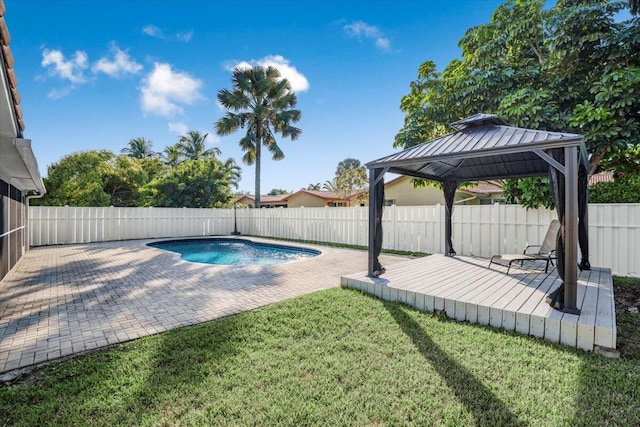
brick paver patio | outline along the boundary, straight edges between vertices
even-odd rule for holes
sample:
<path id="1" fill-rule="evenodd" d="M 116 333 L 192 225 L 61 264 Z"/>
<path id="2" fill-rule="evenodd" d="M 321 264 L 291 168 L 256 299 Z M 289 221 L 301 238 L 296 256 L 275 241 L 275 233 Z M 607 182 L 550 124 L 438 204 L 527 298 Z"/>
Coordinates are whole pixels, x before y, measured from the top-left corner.
<path id="1" fill-rule="evenodd" d="M 310 246 L 323 252 L 320 256 L 305 261 L 263 266 L 218 266 L 184 262 L 177 255 L 145 246 L 151 239 L 35 248 L 25 254 L 11 273 L 0 282 L 0 373 L 165 331 L 170 329 L 199 323 L 234 314 L 323 289 L 339 286 L 341 276 L 366 269 L 368 255 L 362 251 Z M 383 256 L 383 264 L 391 264 L 404 259 L 396 256 Z"/>

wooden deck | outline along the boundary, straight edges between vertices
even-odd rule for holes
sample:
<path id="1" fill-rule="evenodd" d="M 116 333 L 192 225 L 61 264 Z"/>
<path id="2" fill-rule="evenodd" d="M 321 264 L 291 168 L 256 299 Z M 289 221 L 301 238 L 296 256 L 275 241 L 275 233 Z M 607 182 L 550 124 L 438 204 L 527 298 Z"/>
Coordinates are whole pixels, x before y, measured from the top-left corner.
<path id="1" fill-rule="evenodd" d="M 367 277 L 366 271 L 341 277 L 342 286 L 357 289 L 389 301 L 399 301 L 424 311 L 443 310 L 449 318 L 487 325 L 541 338 L 590 351 L 596 346 L 616 349 L 616 328 L 611 269 L 599 268 L 579 273 L 577 303 L 581 315 L 564 313 L 553 309 L 544 301 L 547 294 L 561 284 L 555 269 L 550 269 L 549 273 L 544 273 L 544 262 L 537 265 L 512 266 L 510 273 L 506 274 L 507 268 L 493 264 L 489 270 L 489 259 L 456 256 L 431 255 L 426 257 L 396 264 L 389 266 L 384 276 L 377 278 Z"/>

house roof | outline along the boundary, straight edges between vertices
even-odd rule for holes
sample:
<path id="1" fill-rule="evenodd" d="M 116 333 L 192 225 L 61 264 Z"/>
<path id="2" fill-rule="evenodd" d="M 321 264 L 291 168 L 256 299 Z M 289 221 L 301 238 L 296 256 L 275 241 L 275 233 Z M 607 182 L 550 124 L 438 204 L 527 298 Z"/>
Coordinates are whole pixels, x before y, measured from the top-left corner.
<path id="1" fill-rule="evenodd" d="M 595 174 L 590 176 L 589 178 L 588 185 L 592 185 L 596 183 L 603 182 L 613 182 L 614 180 L 614 173 L 612 172 L 600 172 L 602 173 Z"/>
<path id="2" fill-rule="evenodd" d="M 481 181 L 477 182 L 476 186 L 470 187 L 464 187 L 460 189 L 468 193 L 486 195 L 484 194 L 502 193 L 503 191 L 502 185 L 498 182 L 492 181 Z"/>
<path id="3" fill-rule="evenodd" d="M 498 181 L 478 181 L 475 186 L 469 186 L 461 187 L 457 190 L 467 193 L 472 194 L 483 195 L 495 193 L 503 193 L 502 183 Z M 401 175 L 390 180 L 385 183 L 385 187 L 396 184 L 404 180 L 409 180 L 414 178 L 405 175 Z"/>
<path id="4" fill-rule="evenodd" d="M 46 192 L 31 145 L 31 141 L 23 138 L 24 125 L 22 111 L 20 107 L 20 98 L 17 88 L 17 78 L 13 69 L 14 59 L 9 46 L 11 40 L 4 16 L 6 10 L 3 0 L 0 0 L 0 178 L 22 191 L 31 190 L 42 194 Z"/>
<path id="5" fill-rule="evenodd" d="M 345 200 L 344 198 L 333 191 L 313 190 L 302 189 L 288 196 L 290 197 L 302 193 L 306 193 L 311 195 L 317 197 L 327 200 Z"/>
<path id="6" fill-rule="evenodd" d="M 285 194 L 281 195 L 261 195 L 260 198 L 260 202 L 263 203 L 275 203 L 282 202 L 282 203 L 286 202 L 287 197 L 291 195 L 289 194 Z M 253 195 L 242 195 L 235 201 L 238 201 L 244 198 L 246 198 L 255 201 L 255 196 Z"/>
<path id="7" fill-rule="evenodd" d="M 441 181 L 449 180 L 459 182 L 481 180 L 488 180 L 506 177 L 513 178 L 544 175 L 548 173 L 549 163 L 543 158 L 545 150 L 570 146 L 578 146 L 583 154 L 583 161 L 586 153 L 581 135 L 520 128 L 506 125 L 503 119 L 495 115 L 478 114 L 451 124 L 456 131 L 447 135 L 370 162 L 365 165 L 370 169 L 385 168 L 388 172 Z"/>

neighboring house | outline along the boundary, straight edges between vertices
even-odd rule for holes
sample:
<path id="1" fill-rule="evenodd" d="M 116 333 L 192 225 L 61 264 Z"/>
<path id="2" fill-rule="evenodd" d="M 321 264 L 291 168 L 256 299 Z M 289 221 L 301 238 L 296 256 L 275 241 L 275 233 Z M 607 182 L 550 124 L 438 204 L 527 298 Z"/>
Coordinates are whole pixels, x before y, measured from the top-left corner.
<path id="1" fill-rule="evenodd" d="M 504 203 L 502 183 L 498 181 L 481 181 L 476 183 L 476 186 L 462 188 L 458 190 L 459 193 L 468 195 L 466 199 L 456 200 L 456 203 L 466 205 L 489 205 L 497 203 Z"/>
<path id="2" fill-rule="evenodd" d="M 260 200 L 261 208 L 275 208 L 318 207 L 331 207 L 364 206 L 366 199 L 366 191 L 357 191 L 351 198 L 349 204 L 346 199 L 342 197 L 335 192 L 329 191 L 319 191 L 302 189 L 292 194 L 279 195 L 275 196 L 267 195 L 261 195 Z M 252 195 L 242 195 L 236 201 L 237 205 L 242 205 L 248 207 L 254 207 L 256 198 Z"/>
<path id="3" fill-rule="evenodd" d="M 262 195 L 260 198 L 260 203 L 262 208 L 268 208 L 287 207 L 287 203 L 286 199 L 289 195 L 288 193 L 283 195 Z M 252 195 L 242 195 L 236 200 L 235 204 L 253 208 L 255 205 L 255 197 Z"/>
<path id="4" fill-rule="evenodd" d="M 10 37 L 5 20 L 5 4 L 0 0 L 0 166 L 0 280 L 8 273 L 28 248 L 27 222 L 28 218 L 28 192 L 40 197 L 46 191 L 31 146 L 31 141 L 23 138 L 24 125 L 17 86 L 17 79 L 13 68 L 14 60 L 9 47 Z"/>
<path id="5" fill-rule="evenodd" d="M 420 206 L 445 204 L 443 191 L 439 187 L 424 186 L 426 187 L 415 188 L 413 184 L 413 178 L 408 176 L 400 176 L 385 183 L 385 205 L 408 206 Z M 455 199 L 455 204 L 467 204 L 471 205 L 480 204 L 491 204 L 502 201 L 502 189 L 499 183 L 489 182 L 480 182 L 474 187 L 459 188 L 456 192 Z"/>
<path id="6" fill-rule="evenodd" d="M 348 205 L 347 200 L 336 193 L 332 191 L 322 191 L 302 189 L 288 196 L 287 200 L 289 208 L 302 207 L 344 207 Z"/>

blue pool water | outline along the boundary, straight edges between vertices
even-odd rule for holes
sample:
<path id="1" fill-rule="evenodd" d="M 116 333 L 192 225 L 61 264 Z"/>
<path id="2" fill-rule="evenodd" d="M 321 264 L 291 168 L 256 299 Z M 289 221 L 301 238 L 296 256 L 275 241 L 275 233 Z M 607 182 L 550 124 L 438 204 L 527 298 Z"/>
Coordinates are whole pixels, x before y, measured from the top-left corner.
<path id="1" fill-rule="evenodd" d="M 156 242 L 148 244 L 150 246 L 181 254 L 181 258 L 187 261 L 201 263 L 224 265 L 262 265 L 282 263 L 315 257 L 321 253 L 315 250 L 252 242 L 248 240 L 214 238 L 216 239 L 192 239 Z"/>

